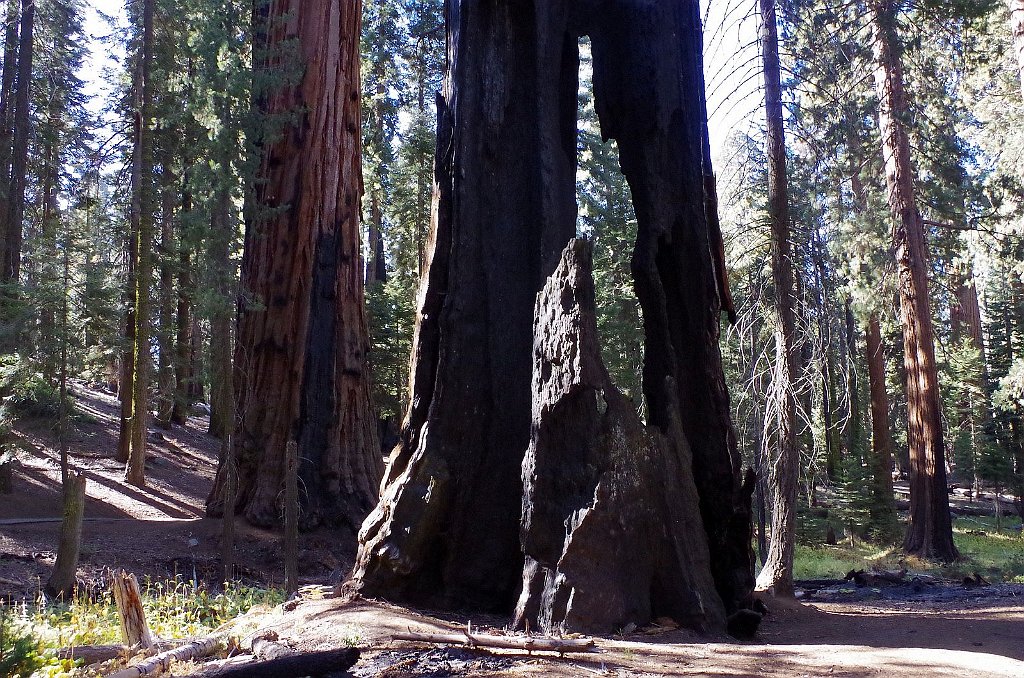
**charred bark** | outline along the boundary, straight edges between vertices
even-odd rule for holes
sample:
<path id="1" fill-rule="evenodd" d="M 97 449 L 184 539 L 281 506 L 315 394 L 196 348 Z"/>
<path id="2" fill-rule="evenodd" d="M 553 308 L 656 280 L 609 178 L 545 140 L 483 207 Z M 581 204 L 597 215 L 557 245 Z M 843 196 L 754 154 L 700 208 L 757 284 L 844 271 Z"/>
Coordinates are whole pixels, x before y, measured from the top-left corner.
<path id="1" fill-rule="evenodd" d="M 487 5 L 451 0 L 448 4 L 449 62 L 445 96 L 439 101 L 437 199 L 415 337 L 411 403 L 400 443 L 391 456 L 380 503 L 364 524 L 350 590 L 425 605 L 510 610 L 522 568 L 516 522 L 521 503 L 520 464 L 530 436 L 532 327 L 535 296 L 574 230 L 578 35 L 589 34 L 593 45 L 595 94 L 604 137 L 618 140 L 621 165 L 631 187 L 640 229 L 632 269 L 645 323 L 644 388 L 652 426 L 681 450 L 690 441 L 692 460 L 680 450 L 682 482 L 691 473 L 698 492 L 700 518 L 706 530 L 715 587 L 726 611 L 739 608 L 752 589 L 749 490 L 742 489 L 718 345 L 722 292 L 714 261 L 719 243 L 708 220 L 704 181 L 712 172 L 702 156 L 704 110 L 697 3 L 662 0 L 642 6 L 620 0 L 544 2 Z"/>
<path id="2" fill-rule="evenodd" d="M 520 464 L 529 439 L 532 320 L 535 296 L 575 229 L 576 85 L 579 65 L 576 36 L 567 33 L 568 10 L 565 2 L 500 3 L 450 1 L 447 6 L 448 54 L 446 93 L 439 98 L 434 219 L 425 252 L 426 266 L 419 299 L 410 390 L 412 395 L 400 443 L 390 457 L 379 505 L 364 524 L 351 587 L 367 594 L 444 607 L 462 606 L 508 611 L 515 601 L 522 561 L 517 529 L 521 498 Z"/>
<path id="3" fill-rule="evenodd" d="M 533 419 L 530 444 L 523 464 L 524 491 L 521 536 L 527 559 L 522 590 L 516 612 L 516 625 L 542 629 L 545 633 L 568 632 L 611 633 L 631 623 L 639 626 L 660 615 L 697 629 L 723 629 L 726 611 L 715 589 L 696 488 L 689 470 L 691 452 L 684 436 L 665 436 L 657 427 L 645 428 L 631 402 L 614 387 L 601 359 L 597 330 L 591 247 L 583 240 L 573 240 L 565 250 L 561 262 L 538 297 L 535 315 L 533 381 Z"/>
<path id="4" fill-rule="evenodd" d="M 360 174 L 359 155 L 359 33 L 361 2 L 288 0 L 261 6 L 255 50 L 258 71 L 303 68 L 301 78 L 256 94 L 256 106 L 263 119 L 289 120 L 282 130 L 261 140 L 261 162 L 252 207 L 248 212 L 241 282 L 243 299 L 239 314 L 234 365 L 239 428 L 233 438 L 238 471 L 238 510 L 252 525 L 280 525 L 280 502 L 286 440 L 298 441 L 303 492 L 300 522 L 307 529 L 323 523 L 356 526 L 376 501 L 381 462 L 370 395 L 359 227 Z M 218 515 L 223 503 L 224 474 L 221 468 L 206 508 Z"/>
<path id="5" fill-rule="evenodd" d="M 903 121 L 907 111 L 893 0 L 873 0 L 870 7 L 874 41 L 875 81 L 879 104 L 879 123 L 893 225 L 892 238 L 896 257 L 903 337 L 908 407 L 908 442 L 910 461 L 911 515 L 903 546 L 905 552 L 949 561 L 959 557 L 953 538 L 948 502 L 945 455 L 927 276 L 928 256 L 922 219 L 917 207 L 909 140 Z"/>

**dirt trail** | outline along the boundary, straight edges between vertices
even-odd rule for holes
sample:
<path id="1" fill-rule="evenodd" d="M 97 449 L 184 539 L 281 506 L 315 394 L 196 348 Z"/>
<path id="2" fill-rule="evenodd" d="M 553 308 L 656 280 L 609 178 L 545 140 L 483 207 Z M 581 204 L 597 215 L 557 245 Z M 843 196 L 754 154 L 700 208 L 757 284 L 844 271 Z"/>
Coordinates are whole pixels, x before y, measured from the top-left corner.
<path id="1" fill-rule="evenodd" d="M 1022 678 L 1024 671 L 1024 607 L 984 607 L 965 611 L 953 609 L 910 612 L 834 603 L 797 604 L 769 601 L 773 613 L 767 617 L 758 642 L 742 643 L 723 638 L 708 638 L 680 629 L 670 630 L 654 627 L 621 637 L 599 638 L 595 653 L 565 655 L 433 647 L 390 639 L 396 631 L 461 632 L 469 620 L 450 617 L 444 619 L 385 604 L 367 601 L 348 603 L 328 599 L 302 602 L 292 611 L 264 619 L 263 628 L 273 628 L 283 642 L 307 651 L 354 643 L 363 649 L 363 657 L 354 669 L 355 676 L 421 677 L 425 676 L 549 676 L 565 678 L 589 675 L 622 676 L 785 676 L 929 678 L 935 676 Z M 500 629 L 500 618 L 472 618 L 472 625 Z"/>
<path id="2" fill-rule="evenodd" d="M 862 600 L 786 604 L 769 600 L 772 614 L 765 618 L 758 643 L 737 643 L 724 638 L 706 638 L 678 629 L 598 639 L 598 652 L 585 656 L 544 656 L 424 647 L 390 641 L 397 630 L 460 630 L 470 621 L 464 616 L 433 617 L 390 605 L 364 602 L 347 605 L 332 599 L 302 601 L 293 611 L 278 610 L 262 622 L 300 650 L 356 644 L 365 649 L 354 675 L 364 678 L 371 676 L 611 676 L 899 676 L 903 678 L 954 676 L 1024 678 L 1024 596 L 996 596 L 979 589 L 939 600 Z M 177 575 L 213 582 L 217 581 L 220 522 L 203 518 L 203 503 L 214 474 L 218 441 L 206 434 L 206 418 L 192 418 L 187 427 L 151 435 L 147 489 L 133 488 L 122 483 L 122 466 L 112 460 L 117 434 L 117 399 L 78 384 L 75 388 L 80 408 L 90 416 L 78 424 L 71 443 L 73 461 L 89 475 L 89 490 L 79 578 L 87 582 L 98 580 L 106 567 L 124 567 L 136 573 L 161 578 Z M 0 597 L 31 601 L 51 569 L 59 528 L 59 473 L 52 430 L 31 422 L 17 427 L 21 467 L 16 473 L 15 494 L 0 497 Z M 354 535 L 316 531 L 302 536 L 300 544 L 301 583 L 322 583 L 338 579 L 351 567 Z M 277 535 L 238 523 L 239 574 L 253 583 L 279 584 L 284 576 Z M 500 628 L 507 619 L 473 615 L 473 626 Z"/>

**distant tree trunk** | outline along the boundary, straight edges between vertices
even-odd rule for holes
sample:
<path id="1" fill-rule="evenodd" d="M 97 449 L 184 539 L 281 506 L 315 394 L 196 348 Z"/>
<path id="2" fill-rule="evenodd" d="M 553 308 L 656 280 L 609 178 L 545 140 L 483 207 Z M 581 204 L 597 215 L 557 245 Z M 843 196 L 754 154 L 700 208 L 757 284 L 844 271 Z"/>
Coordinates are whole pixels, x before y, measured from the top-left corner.
<path id="1" fill-rule="evenodd" d="M 234 271 L 230 260 L 231 248 L 234 239 L 235 223 L 231 215 L 231 199 L 226 177 L 222 177 L 220 186 L 215 193 L 207 253 L 215 295 L 210 321 L 210 357 L 211 387 L 209 433 L 224 441 L 234 432 L 236 418 L 232 359 L 232 329 L 234 317 Z"/>
<path id="2" fill-rule="evenodd" d="M 619 0 L 598 1 L 573 27 L 568 2 L 480 3 L 448 2 L 449 62 L 445 96 L 439 100 L 436 218 L 432 227 L 415 337 L 411 403 L 400 444 L 391 457 L 379 506 L 364 524 L 351 590 L 432 606 L 509 610 L 523 569 L 516 519 L 521 514 L 521 460 L 530 434 L 532 329 L 535 298 L 574 230 L 578 54 L 577 35 L 589 34 L 593 44 L 596 103 L 604 135 L 618 140 L 621 165 L 632 189 L 639 228 L 632 269 L 645 324 L 644 390 L 650 427 L 668 439 L 682 463 L 672 482 L 695 483 L 715 588 L 723 607 L 706 598 L 705 621 L 712 628 L 747 599 L 753 585 L 749 494 L 742 487 L 718 344 L 722 299 L 713 251 L 718 248 L 706 211 L 702 82 L 698 3 L 663 0 L 643 5 Z M 681 520 L 697 520 L 692 510 L 679 512 Z M 695 570 L 679 576 L 699 579 L 706 574 Z M 700 540 L 691 556 L 700 563 Z"/>
<path id="3" fill-rule="evenodd" d="M 951 323 L 954 336 L 958 338 L 967 338 L 973 348 L 977 349 L 981 356 L 983 366 L 985 361 L 985 352 L 983 331 L 978 294 L 972 271 L 968 270 L 966 277 L 956 287 L 954 291 L 956 301 L 951 310 Z"/>
<path id="4" fill-rule="evenodd" d="M 857 342 L 856 323 L 850 299 L 846 298 L 844 312 L 846 348 L 847 358 L 846 381 L 847 395 L 849 404 L 847 412 L 848 416 L 845 431 L 845 443 L 847 452 L 864 461 L 866 451 L 863 438 L 864 429 L 862 415 L 860 388 L 857 373 Z"/>
<path id="5" fill-rule="evenodd" d="M 161 237 L 159 251 L 160 274 L 159 283 L 158 383 L 159 395 L 156 423 L 163 428 L 170 428 L 173 422 L 172 417 L 175 398 L 175 375 L 174 371 L 176 355 L 174 337 L 175 327 L 175 302 L 174 269 L 177 245 L 174 231 L 175 205 L 175 176 L 168 167 L 168 158 L 164 158 L 161 178 Z"/>
<path id="6" fill-rule="evenodd" d="M 191 336 L 194 286 L 193 267 L 189 242 L 185 242 L 183 229 L 179 236 L 179 249 L 177 297 L 175 320 L 176 332 L 175 331 L 174 394 L 171 417 L 173 423 L 184 426 L 187 420 L 191 403 L 191 394 L 190 383 L 193 378 L 192 340 Z M 183 221 L 192 210 L 192 192 L 190 175 L 187 168 L 182 177 L 181 214 Z"/>
<path id="7" fill-rule="evenodd" d="M 12 161 L 7 204 L 6 227 L 6 243 L 4 251 L 4 261 L 0 263 L 0 283 L 18 282 L 20 275 L 24 215 L 26 198 L 29 134 L 29 116 L 33 53 L 33 37 L 35 6 L 35 0 L 22 0 L 18 46 L 17 73 L 15 87 L 15 106 L 13 116 L 13 136 Z"/>
<path id="8" fill-rule="evenodd" d="M 907 111 L 893 0 L 873 0 L 871 6 L 874 46 L 876 91 L 879 99 L 879 121 L 893 223 L 893 243 L 896 254 L 904 344 L 908 408 L 908 444 L 910 456 L 911 515 L 903 546 L 905 552 L 950 561 L 960 557 L 953 541 L 947 493 L 945 455 L 927 278 L 928 258 L 922 218 L 917 208 L 909 140 L 903 122 Z"/>
<path id="9" fill-rule="evenodd" d="M 872 429 L 872 442 L 870 460 L 873 482 L 871 490 L 872 500 L 869 511 L 872 528 L 884 532 L 894 529 L 896 518 L 893 489 L 892 470 L 892 443 L 890 435 L 889 408 L 889 400 L 886 388 L 885 361 L 879 319 L 877 313 L 871 313 L 866 330 L 866 353 L 868 368 Z"/>
<path id="10" fill-rule="evenodd" d="M 365 281 L 367 286 L 376 282 L 383 283 L 387 281 L 386 261 L 384 255 L 384 242 L 382 228 L 383 217 L 377 194 L 375 192 L 371 197 L 370 220 L 368 226 L 368 240 L 369 258 L 366 265 Z"/>
<path id="11" fill-rule="evenodd" d="M 132 157 L 142 165 L 137 172 L 133 167 L 133 178 L 138 177 L 140 184 L 137 188 L 133 186 L 133 210 L 138 207 L 138 235 L 134 254 L 136 268 L 135 283 L 134 318 L 135 324 L 131 404 L 131 416 L 129 428 L 129 447 L 125 475 L 126 482 L 138 486 L 145 486 L 145 467 L 149 409 L 149 383 L 151 368 L 150 335 L 151 331 L 150 312 L 151 281 L 153 270 L 152 252 L 153 238 L 153 140 L 151 131 L 153 88 L 151 80 L 153 52 L 153 28 L 154 0 L 142 0 L 142 36 L 140 61 L 138 71 L 139 102 L 137 142 L 140 152 Z"/>
<path id="12" fill-rule="evenodd" d="M 8 222 L 11 196 L 11 174 L 14 107 L 12 99 L 17 68 L 19 13 L 19 0 L 7 0 L 5 21 L 3 66 L 0 78 L 0 284 L 10 282 L 7 253 L 10 227 Z"/>
<path id="13" fill-rule="evenodd" d="M 256 94 L 258 114 L 279 119 L 286 115 L 298 118 L 275 136 L 263 139 L 261 165 L 247 224 L 241 283 L 243 296 L 256 301 L 240 308 L 234 363 L 239 427 L 233 439 L 238 470 L 238 510 L 255 526 L 279 525 L 285 442 L 294 438 L 298 443 L 303 501 L 300 522 L 307 529 L 323 523 L 358 525 L 377 497 L 381 462 L 370 392 L 359 224 L 360 177 L 359 64 L 361 3 L 348 0 L 285 0 L 259 7 L 255 56 L 257 71 L 303 68 L 301 78 Z M 225 476 L 221 468 L 206 507 L 214 515 L 221 511 Z"/>
<path id="14" fill-rule="evenodd" d="M 796 408 L 794 382 L 799 372 L 799 355 L 796 347 L 794 301 L 795 284 L 792 264 L 785 140 L 784 134 L 779 50 L 775 0 L 760 0 L 762 53 L 764 68 L 767 128 L 766 155 L 768 163 L 768 209 L 771 226 L 772 276 L 775 289 L 776 327 L 776 356 L 772 387 L 776 417 L 771 435 L 775 444 L 766 445 L 766 453 L 770 456 L 769 479 L 772 489 L 770 544 L 767 561 L 758 576 L 757 587 L 782 596 L 793 596 L 793 567 L 797 492 L 799 471 L 799 455 L 796 438 Z"/>
<path id="15" fill-rule="evenodd" d="M 1019 66 L 1021 85 L 1021 93 L 1024 98 L 1024 0 L 1008 0 L 1011 17 L 1010 22 L 1014 45 L 1014 50 L 1016 53 Z"/>

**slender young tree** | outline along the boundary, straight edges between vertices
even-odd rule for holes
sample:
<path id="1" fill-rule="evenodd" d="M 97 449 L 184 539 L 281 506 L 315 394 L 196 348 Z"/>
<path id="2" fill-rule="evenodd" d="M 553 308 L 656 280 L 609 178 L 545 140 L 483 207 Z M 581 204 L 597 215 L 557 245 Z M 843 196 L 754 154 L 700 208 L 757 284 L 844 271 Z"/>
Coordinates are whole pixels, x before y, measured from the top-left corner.
<path id="1" fill-rule="evenodd" d="M 154 39 L 154 0 L 142 0 L 141 13 L 142 30 L 136 82 L 138 109 L 136 113 L 136 142 L 138 149 L 133 154 L 133 179 L 139 182 L 132 189 L 132 223 L 137 226 L 133 256 L 135 269 L 134 284 L 134 328 L 131 388 L 131 414 L 127 431 L 122 428 L 122 435 L 128 434 L 128 458 L 126 463 L 125 480 L 132 485 L 145 486 L 145 467 L 149 405 L 149 384 L 151 368 L 150 331 L 150 295 L 153 270 L 152 250 L 153 238 L 153 136 L 152 128 L 154 86 L 151 80 Z"/>
<path id="2" fill-rule="evenodd" d="M 775 0 L 760 0 L 762 57 L 765 86 L 765 107 L 767 122 L 766 156 L 768 163 L 768 213 L 771 231 L 772 275 L 775 291 L 776 329 L 776 355 L 772 388 L 774 395 L 775 424 L 772 433 L 773 442 L 764 446 L 773 458 L 769 466 L 771 497 L 770 543 L 767 560 L 758 576 L 757 587 L 784 596 L 793 596 L 793 568 L 799 459 L 796 436 L 796 408 L 794 384 L 799 368 L 799 354 L 796 347 L 794 299 L 795 287 L 792 261 L 788 190 L 778 35 Z"/>
<path id="3" fill-rule="evenodd" d="M 911 504 L 910 522 L 903 543 L 903 549 L 909 553 L 950 561 L 959 557 L 953 538 L 947 491 L 945 454 L 927 274 L 928 258 L 923 222 L 915 196 L 915 177 L 905 123 L 907 112 L 899 38 L 896 23 L 896 4 L 890 0 L 872 0 L 870 7 L 874 47 L 874 76 L 879 105 L 878 113 L 890 208 L 893 220 L 892 236 L 896 259 L 903 335 L 908 409 L 908 434 Z"/>
<path id="4" fill-rule="evenodd" d="M 359 146 L 360 136 L 359 49 L 361 3 L 348 0 L 289 0 L 257 4 L 255 57 L 256 111 L 263 122 L 260 165 L 247 224 L 241 283 L 244 302 L 240 310 L 234 362 L 239 425 L 233 442 L 238 471 L 238 509 L 253 525 L 278 525 L 286 442 L 297 441 L 300 458 L 299 474 L 304 488 L 300 520 L 307 529 L 322 523 L 357 525 L 375 502 L 381 470 L 381 458 L 370 394 L 359 228 L 360 177 Z M 213 514 L 221 513 L 226 475 L 222 464 L 206 507 Z"/>

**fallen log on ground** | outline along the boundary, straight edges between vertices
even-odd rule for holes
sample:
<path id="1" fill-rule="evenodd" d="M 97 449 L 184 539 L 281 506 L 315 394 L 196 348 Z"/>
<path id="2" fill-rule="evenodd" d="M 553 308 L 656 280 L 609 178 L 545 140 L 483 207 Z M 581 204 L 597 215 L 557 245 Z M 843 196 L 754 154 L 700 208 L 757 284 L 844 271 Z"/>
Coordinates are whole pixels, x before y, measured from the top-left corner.
<path id="1" fill-rule="evenodd" d="M 61 648 L 56 651 L 56 657 L 60 660 L 80 660 L 83 666 L 89 665 L 113 659 L 129 651 L 127 647 L 121 644 L 114 644 L 110 645 L 94 645 L 70 646 Z"/>
<path id="2" fill-rule="evenodd" d="M 464 645 L 472 647 L 488 647 L 528 651 L 551 651 L 560 653 L 573 652 L 588 652 L 594 649 L 595 643 L 593 639 L 572 639 L 552 637 L 510 636 L 496 636 L 465 633 L 459 634 L 443 634 L 408 632 L 400 632 L 393 635 L 393 639 L 448 645 Z"/>
<path id="3" fill-rule="evenodd" d="M 125 654 L 133 654 L 139 650 L 148 655 L 161 651 L 177 648 L 192 642 L 187 639 L 182 640 L 159 640 L 155 642 L 154 648 L 147 650 L 134 649 L 122 644 L 65 646 L 56 650 L 55 657 L 61 660 L 80 660 L 83 666 L 89 665 L 109 660 Z"/>
<path id="4" fill-rule="evenodd" d="M 345 671 L 353 666 L 359 660 L 360 652 L 357 648 L 341 648 L 331 650 L 312 652 L 297 652 L 265 661 L 254 661 L 244 662 L 239 658 L 233 658 L 222 663 L 212 671 L 202 671 L 198 674 L 205 678 L 297 678 L 303 676 L 317 676 Z"/>
<path id="5" fill-rule="evenodd" d="M 193 641 L 177 648 L 163 652 L 136 664 L 108 675 L 107 678 L 138 678 L 143 676 L 150 677 L 158 676 L 168 669 L 173 662 L 200 659 L 214 653 L 224 645 L 224 638 L 220 635 L 214 635 Z"/>

